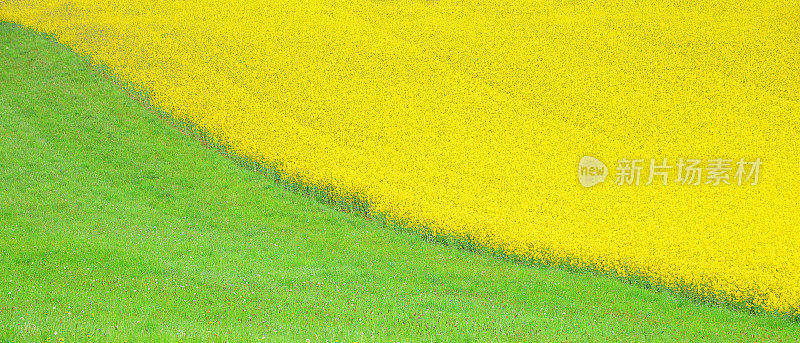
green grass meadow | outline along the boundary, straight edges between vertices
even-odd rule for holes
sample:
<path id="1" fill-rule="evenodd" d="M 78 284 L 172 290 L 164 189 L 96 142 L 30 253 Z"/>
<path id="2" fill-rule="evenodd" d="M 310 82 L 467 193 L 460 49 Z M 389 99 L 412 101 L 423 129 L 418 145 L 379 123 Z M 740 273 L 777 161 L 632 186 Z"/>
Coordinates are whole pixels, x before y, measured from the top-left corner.
<path id="1" fill-rule="evenodd" d="M 0 342 L 61 342 L 239 341 L 340 342 L 405 341 L 465 342 L 514 341 L 800 341 L 800 322 L 768 314 L 755 314 L 702 302 L 670 292 L 651 290 L 619 279 L 549 267 L 525 265 L 487 253 L 439 243 L 352 212 L 347 212 L 296 191 L 222 154 L 189 131 L 178 129 L 154 110 L 137 101 L 74 52 L 33 31 L 0 22 Z"/>

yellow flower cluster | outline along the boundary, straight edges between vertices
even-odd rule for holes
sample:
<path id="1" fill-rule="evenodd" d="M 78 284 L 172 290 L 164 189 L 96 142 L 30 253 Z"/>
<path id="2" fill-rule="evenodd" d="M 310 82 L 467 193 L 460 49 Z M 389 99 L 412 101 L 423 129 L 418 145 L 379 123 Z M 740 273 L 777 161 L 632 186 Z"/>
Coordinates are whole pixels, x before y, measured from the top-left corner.
<path id="1" fill-rule="evenodd" d="M 368 199 L 373 211 L 439 235 L 454 236 L 525 258 L 641 278 L 650 282 L 765 310 L 800 314 L 800 153 L 800 7 L 794 1 L 751 1 L 537 2 L 512 0 L 356 1 L 319 0 L 297 1 L 13 0 L 0 2 L 0 18 L 45 32 L 110 70 L 116 77 L 149 96 L 153 104 L 179 119 L 193 123 L 237 154 L 270 165 L 313 186 L 333 188 L 332 194 L 358 194 Z M 674 165 L 679 158 L 706 160 L 725 158 L 735 161 L 762 161 L 758 185 L 621 184 L 613 183 L 615 161 L 644 159 L 645 178 L 650 157 Z M 578 182 L 578 162 L 583 155 L 597 157 L 609 166 L 609 180 L 587 189 Z"/>

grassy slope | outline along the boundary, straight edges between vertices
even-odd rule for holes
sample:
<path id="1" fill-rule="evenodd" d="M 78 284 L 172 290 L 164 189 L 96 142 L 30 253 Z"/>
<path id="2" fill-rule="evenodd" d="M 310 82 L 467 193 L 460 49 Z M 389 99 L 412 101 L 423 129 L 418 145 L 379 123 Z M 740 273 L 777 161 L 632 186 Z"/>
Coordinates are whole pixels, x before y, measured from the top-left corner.
<path id="1" fill-rule="evenodd" d="M 354 214 L 344 213 L 288 191 L 257 173 L 245 169 L 170 126 L 136 102 L 67 49 L 29 31 L 0 22 L 0 298 L 0 341 L 82 340 L 95 341 L 198 339 L 252 340 L 256 338 L 322 341 L 421 340 L 625 340 L 796 340 L 800 335 L 798 323 L 766 315 L 759 316 L 701 304 L 666 293 L 653 292 L 615 280 L 549 268 L 524 266 L 489 256 L 431 243 L 416 235 L 390 230 Z"/>

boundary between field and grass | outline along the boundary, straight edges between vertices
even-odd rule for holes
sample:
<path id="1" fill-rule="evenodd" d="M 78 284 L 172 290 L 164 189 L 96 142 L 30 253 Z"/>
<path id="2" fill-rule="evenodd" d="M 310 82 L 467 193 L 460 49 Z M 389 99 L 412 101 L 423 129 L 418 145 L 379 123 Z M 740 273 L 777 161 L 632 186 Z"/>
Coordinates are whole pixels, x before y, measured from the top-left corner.
<path id="1" fill-rule="evenodd" d="M 578 274 L 589 274 L 619 280 L 625 283 L 656 292 L 668 292 L 700 304 L 727 308 L 752 314 L 768 314 L 800 324 L 800 307 L 787 312 L 769 311 L 759 306 L 751 299 L 733 302 L 730 296 L 723 294 L 704 294 L 700 291 L 703 286 L 685 283 L 672 287 L 663 286 L 644 273 L 634 271 L 625 276 L 613 270 L 603 269 L 594 264 L 583 262 L 577 255 L 571 259 L 557 259 L 553 253 L 544 249 L 536 249 L 537 255 L 545 257 L 537 260 L 528 259 L 516 254 L 509 253 L 501 248 L 493 249 L 476 243 L 473 237 L 468 236 L 462 237 L 454 235 L 435 235 L 428 226 L 420 225 L 401 219 L 388 219 L 387 214 L 374 211 L 368 200 L 362 195 L 337 188 L 331 185 L 317 186 L 304 182 L 299 175 L 286 173 L 280 161 L 261 163 L 250 158 L 236 154 L 231 147 L 203 130 L 197 125 L 185 120 L 181 120 L 154 106 L 149 94 L 144 88 L 119 78 L 103 64 L 89 56 L 79 53 L 60 41 L 55 35 L 28 28 L 15 22 L 0 20 L 0 23 L 8 23 L 19 28 L 32 31 L 50 41 L 74 52 L 91 68 L 121 88 L 130 97 L 152 113 L 183 133 L 198 140 L 207 147 L 214 149 L 243 168 L 256 172 L 290 191 L 313 199 L 341 211 L 358 214 L 368 219 L 377 221 L 379 225 L 388 229 L 415 234 L 434 244 L 456 247 L 466 251 L 493 256 L 526 266 L 557 268 Z M 630 271 L 628 267 L 622 266 L 623 270 Z"/>

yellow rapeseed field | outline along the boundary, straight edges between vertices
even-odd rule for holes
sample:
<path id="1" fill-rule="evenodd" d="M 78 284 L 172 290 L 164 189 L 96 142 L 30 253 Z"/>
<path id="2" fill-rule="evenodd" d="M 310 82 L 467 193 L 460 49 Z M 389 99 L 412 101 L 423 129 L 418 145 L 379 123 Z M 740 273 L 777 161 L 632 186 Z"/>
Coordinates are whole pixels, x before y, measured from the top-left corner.
<path id="1" fill-rule="evenodd" d="M 331 195 L 358 194 L 368 199 L 375 212 L 437 235 L 453 236 L 530 259 L 629 276 L 708 297 L 789 314 L 800 314 L 800 151 L 800 4 L 796 1 L 500 1 L 312 0 L 302 1 L 0 0 L 0 19 L 45 32 L 111 71 L 116 77 L 151 97 L 152 104 L 181 120 L 191 122 L 239 155 L 270 165 L 313 186 L 333 188 Z M 607 165 L 605 182 L 586 188 L 579 181 L 579 162 L 583 156 L 595 157 Z"/>

